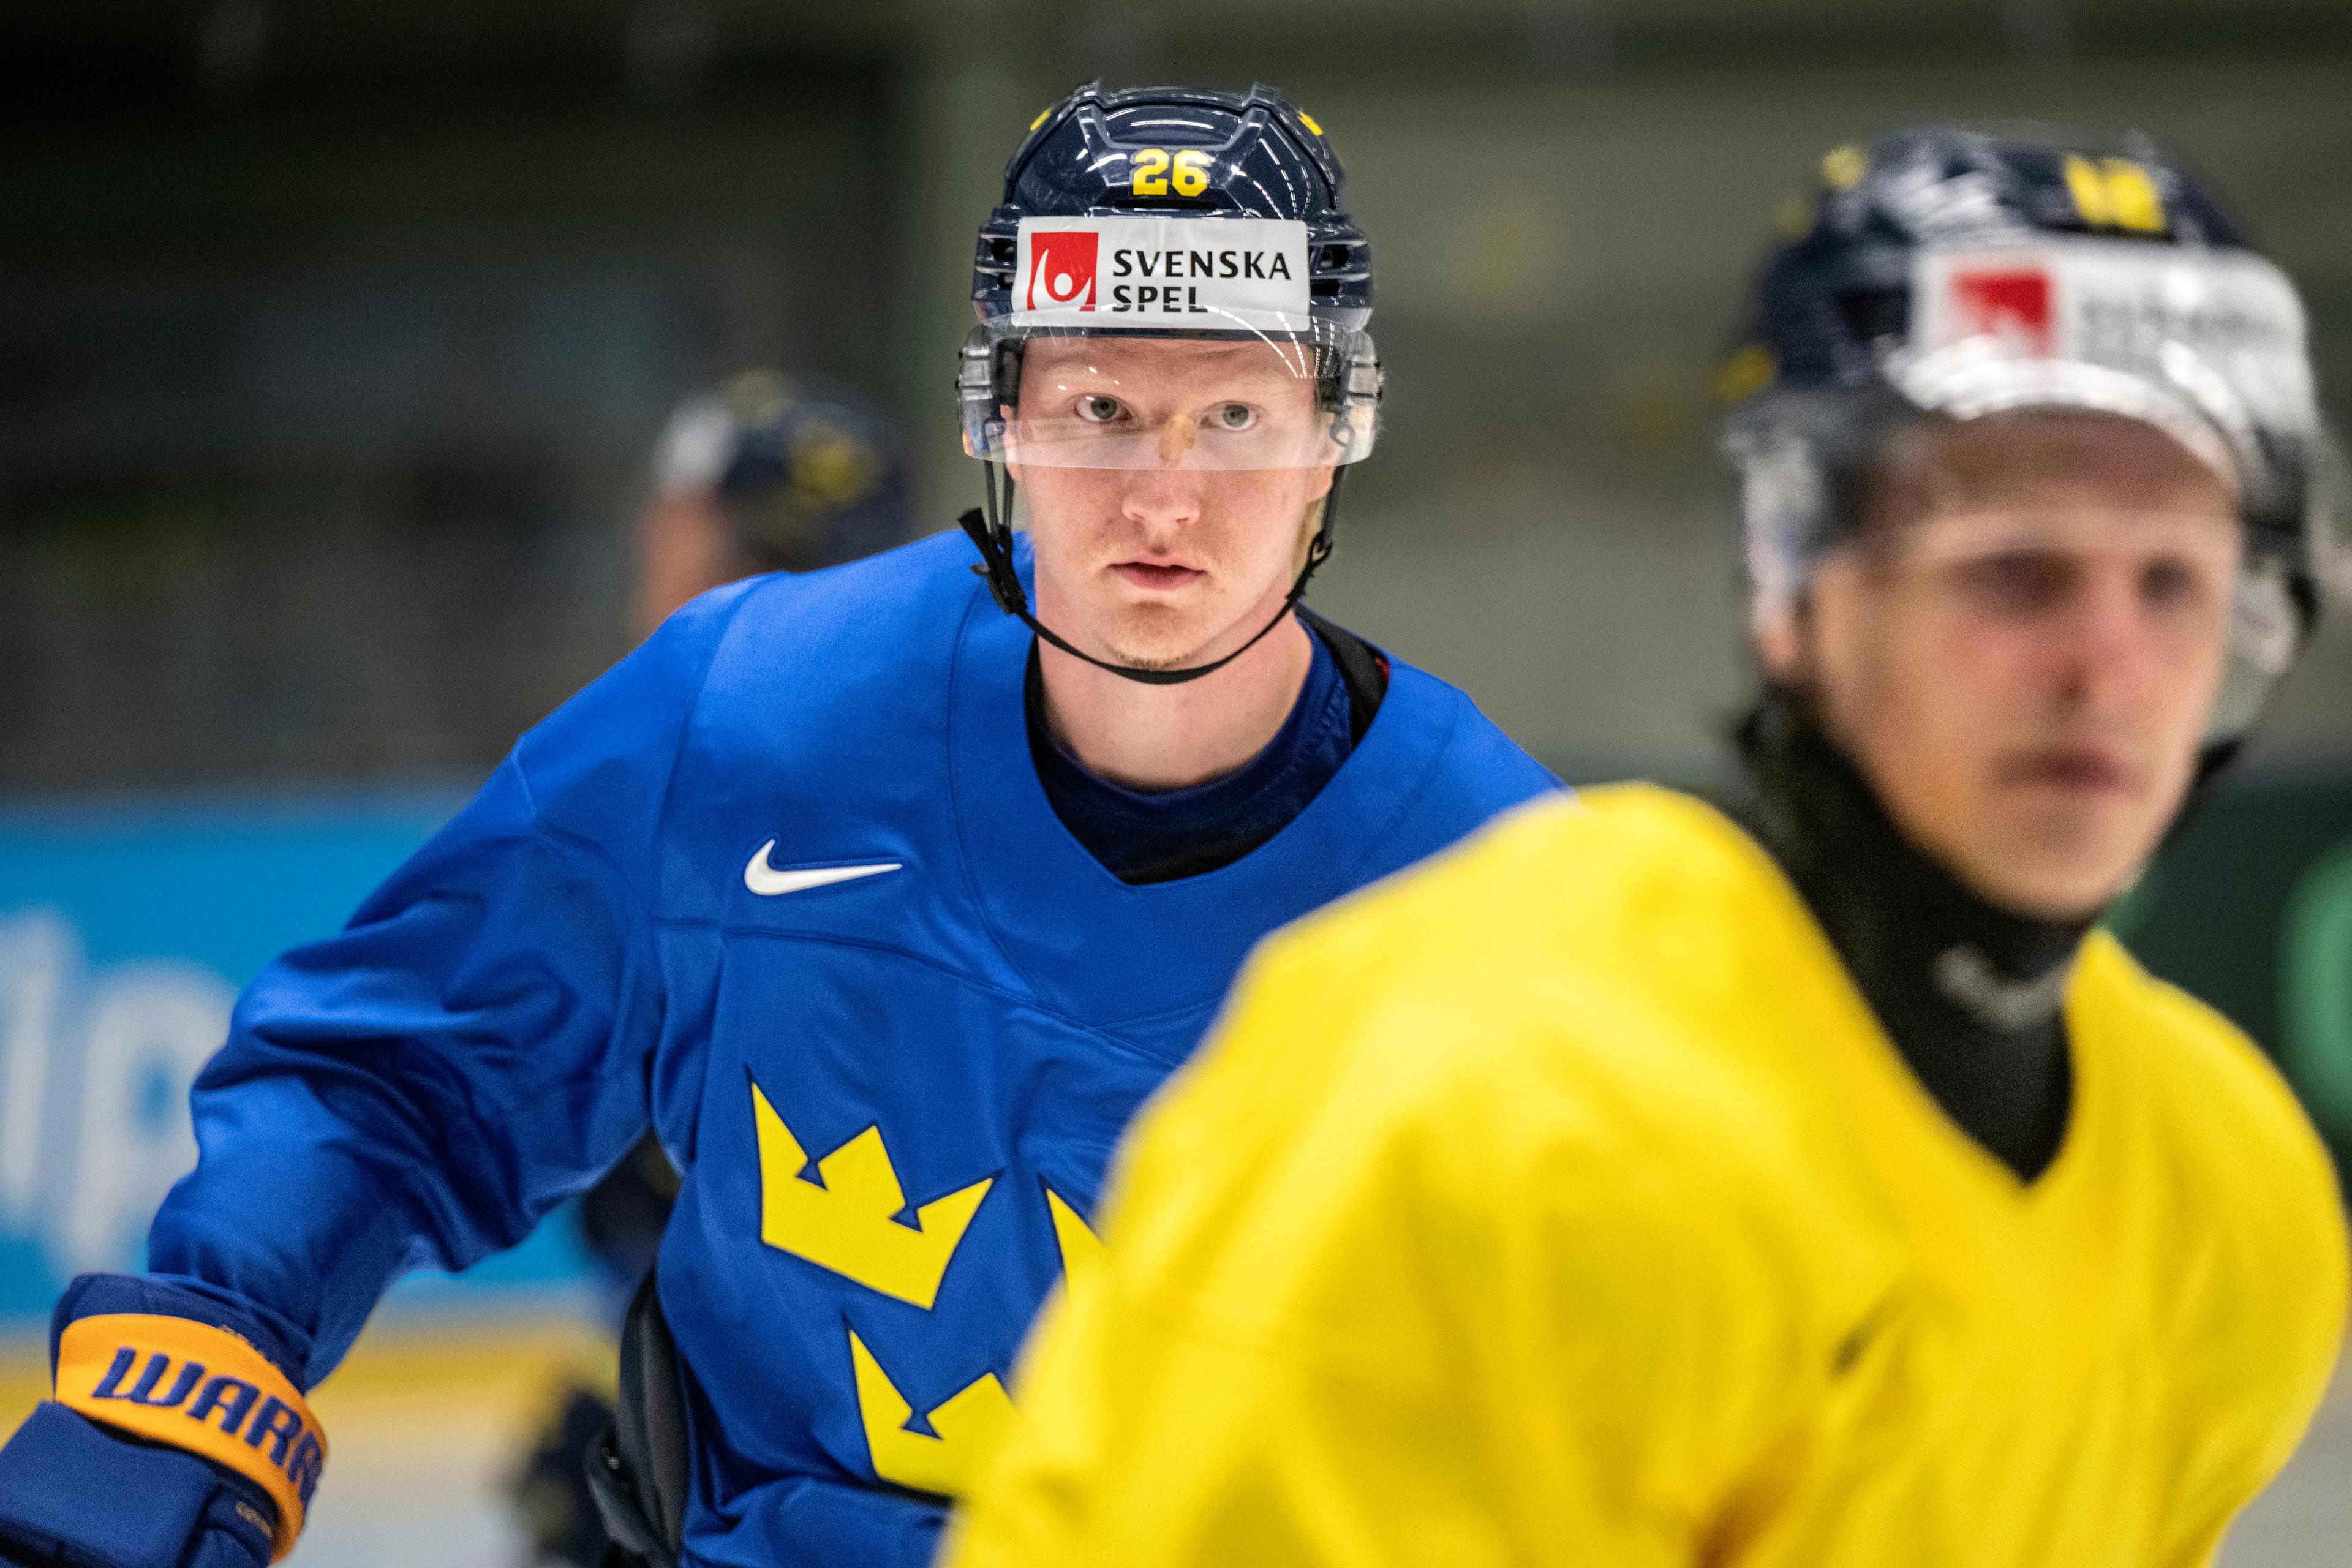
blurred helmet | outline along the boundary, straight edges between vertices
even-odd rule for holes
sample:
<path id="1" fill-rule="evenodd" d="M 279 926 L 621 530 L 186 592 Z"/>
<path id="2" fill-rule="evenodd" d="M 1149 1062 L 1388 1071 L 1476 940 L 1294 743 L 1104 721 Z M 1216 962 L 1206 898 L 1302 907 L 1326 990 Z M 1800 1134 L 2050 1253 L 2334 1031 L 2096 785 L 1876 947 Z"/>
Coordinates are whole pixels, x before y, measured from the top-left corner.
<path id="1" fill-rule="evenodd" d="M 660 444 L 656 480 L 661 490 L 706 489 L 713 493 L 735 544 L 761 570 L 806 571 L 852 561 L 895 546 L 908 538 L 910 481 L 904 439 L 887 416 L 849 393 L 818 382 L 757 369 L 736 376 L 720 394 L 691 399 L 675 414 Z"/>
<path id="2" fill-rule="evenodd" d="M 980 321 L 963 344 L 958 385 L 965 451 L 984 462 L 984 510 L 966 520 L 1000 604 L 1027 621 L 1026 602 L 1010 564 L 1010 480 L 1000 496 L 997 466 L 1264 469 L 1333 467 L 1334 486 L 1290 598 L 1295 602 L 1332 542 L 1339 473 L 1373 448 L 1381 376 L 1368 327 L 1373 293 L 1370 247 L 1343 206 L 1344 174 L 1315 121 L 1264 85 L 1240 96 L 1171 87 L 1108 92 L 1097 81 L 1040 113 L 1007 166 L 1003 198 L 978 235 L 972 294 Z M 1259 409 L 1242 400 L 1145 416 L 1123 398 L 1074 384 L 1071 397 L 1022 396 L 1024 374 L 1041 341 L 1108 338 L 1222 345 L 1216 362 L 1237 379 L 1280 390 Z M 1214 664 L 1189 671 L 1118 672 L 1162 683 L 1207 673 Z"/>
<path id="3" fill-rule="evenodd" d="M 2214 739 L 2233 742 L 2250 728 L 2311 629 L 2322 584 L 2343 562 L 2340 463 L 2316 405 L 2301 299 L 2285 274 L 2255 251 L 2178 161 L 2140 135 L 2111 140 L 2072 130 L 1914 129 L 1825 157 L 1819 199 L 1790 214 L 1790 237 L 1766 256 L 1739 346 L 1718 372 L 1724 450 L 1737 478 L 1751 611 L 1759 626 L 1786 615 L 1804 591 L 1814 562 L 1857 524 L 1862 489 L 1894 437 L 1930 416 L 1963 420 L 2024 407 L 2074 406 L 2156 425 L 2205 460 L 2235 488 L 2247 533 L 2229 682 L 2214 720 Z"/>

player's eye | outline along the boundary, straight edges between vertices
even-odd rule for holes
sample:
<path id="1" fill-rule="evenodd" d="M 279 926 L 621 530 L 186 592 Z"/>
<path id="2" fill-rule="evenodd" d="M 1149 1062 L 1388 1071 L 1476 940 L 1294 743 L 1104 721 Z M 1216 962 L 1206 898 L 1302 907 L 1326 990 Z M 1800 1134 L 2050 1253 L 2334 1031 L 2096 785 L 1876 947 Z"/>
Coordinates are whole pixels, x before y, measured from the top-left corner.
<path id="1" fill-rule="evenodd" d="M 1124 406 L 1118 398 L 1100 395 L 1081 397 L 1076 404 L 1077 416 L 1086 423 L 1101 425 L 1115 422 L 1124 412 Z"/>
<path id="2" fill-rule="evenodd" d="M 2076 586 L 2080 574 L 2078 563 L 2060 552 L 2021 549 L 1985 556 L 1962 563 L 1957 576 L 1968 597 L 1984 609 L 2007 616 L 2028 616 L 2053 610 Z"/>
<path id="3" fill-rule="evenodd" d="M 1256 410 L 1247 405 L 1237 403 L 1227 403 L 1217 406 L 1210 416 L 1214 428 L 1229 432 L 1245 430 L 1256 424 Z"/>
<path id="4" fill-rule="evenodd" d="M 2143 605 L 2154 611 L 2177 611 L 2195 609 L 2213 595 L 2207 575 L 2194 562 L 2176 557 L 2163 557 L 2144 563 L 2139 574 L 2139 590 Z"/>

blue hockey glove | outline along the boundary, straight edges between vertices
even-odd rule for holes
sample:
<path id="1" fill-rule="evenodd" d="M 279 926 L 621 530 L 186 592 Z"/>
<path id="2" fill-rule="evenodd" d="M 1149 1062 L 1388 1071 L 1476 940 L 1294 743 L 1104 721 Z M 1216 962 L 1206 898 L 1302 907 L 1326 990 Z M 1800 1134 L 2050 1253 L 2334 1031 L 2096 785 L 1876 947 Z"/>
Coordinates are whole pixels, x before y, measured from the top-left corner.
<path id="1" fill-rule="evenodd" d="M 54 1401 L 42 1404 L 0 1451 L 0 1561 L 16 1568 L 267 1568 L 274 1533 L 268 1498 L 250 1483 L 190 1454 L 116 1435 Z"/>
<path id="2" fill-rule="evenodd" d="M 75 1281 L 59 1302 L 51 1329 L 56 1397 L 41 1405 L 0 1452 L 0 1563 L 47 1568 L 262 1568 L 290 1552 L 326 1456 L 324 1438 L 286 1368 L 299 1364 L 285 1341 L 247 1314 L 167 1281 L 91 1275 Z"/>

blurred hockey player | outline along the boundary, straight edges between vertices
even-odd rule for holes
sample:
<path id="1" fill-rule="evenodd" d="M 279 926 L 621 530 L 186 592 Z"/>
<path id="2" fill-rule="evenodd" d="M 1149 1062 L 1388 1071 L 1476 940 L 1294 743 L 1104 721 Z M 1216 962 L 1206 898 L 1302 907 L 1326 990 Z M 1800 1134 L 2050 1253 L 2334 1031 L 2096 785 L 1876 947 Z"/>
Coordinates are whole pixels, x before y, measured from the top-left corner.
<path id="1" fill-rule="evenodd" d="M 910 480 L 903 437 L 885 416 L 847 392 L 808 379 L 758 369 L 735 376 L 719 395 L 692 397 L 677 409 L 663 433 L 656 457 L 654 494 L 638 522 L 634 615 L 639 637 L 649 635 L 686 603 L 711 589 L 762 572 L 808 572 L 841 564 L 898 546 L 909 538 Z"/>
<path id="2" fill-rule="evenodd" d="M 607 1481 L 634 1554 L 696 1564 L 919 1564 L 931 1557 L 945 1503 L 1017 1416 L 1002 1383 L 1033 1312 L 1054 1282 L 1099 1261 L 1088 1219 L 1108 1153 L 1132 1111 L 1193 1048 L 1248 949 L 1266 931 L 1441 847 L 1554 783 L 1456 692 L 1304 610 L 1297 601 L 1331 544 L 1339 478 L 1374 446 L 1381 374 L 1369 335 L 1372 261 L 1318 126 L 1277 95 L 1085 89 L 1037 117 L 975 252 L 976 326 L 959 359 L 962 426 L 988 504 L 950 532 L 846 567 L 758 578 L 698 597 L 628 658 L 527 736 L 475 800 L 330 940 L 289 953 L 249 986 L 194 1097 L 200 1160 L 154 1220 L 146 1277 L 78 1279 L 54 1314 L 55 1392 L 0 1452 L 0 1558 L 126 1568 L 245 1568 L 291 1550 L 328 1452 L 302 1396 L 342 1357 L 385 1286 L 411 1267 L 460 1268 L 521 1239 L 548 1207 L 593 1182 L 652 1126 L 682 1175 L 656 1278 L 623 1345 L 623 1439 Z M 1012 481 L 1028 496 L 1026 538 L 1014 538 Z"/>
<path id="3" fill-rule="evenodd" d="M 736 375 L 720 393 L 687 399 L 666 425 L 656 453 L 654 492 L 636 530 L 634 615 L 639 637 L 649 635 L 686 603 L 711 589 L 762 572 L 818 570 L 877 553 L 909 538 L 909 481 L 904 439 L 886 417 L 851 395 L 820 383 L 761 369 Z M 609 1366 L 602 1375 L 563 1384 L 509 1487 L 535 1563 L 598 1568 L 611 1545 L 588 1481 L 593 1456 L 614 1424 Z M 678 1187 L 677 1174 L 651 1132 L 581 1197 L 579 1230 L 614 1329 L 654 1264 Z"/>
<path id="4" fill-rule="evenodd" d="M 2347 1238 L 2328 1160 L 2283 1081 L 2235 1027 L 2146 973 L 2095 922 L 2250 727 L 2310 626 L 2334 501 L 2296 293 L 2176 163 L 2139 142 L 1934 130 L 1832 154 L 1811 232 L 1770 258 L 1727 390 L 1763 695 L 1740 733 L 1749 791 L 1734 813 L 1646 785 L 1528 807 L 1435 862 L 1279 937 L 1249 966 L 1214 1043 L 1138 1126 L 1109 1205 L 1107 1263 L 1048 1317 L 1017 1393 L 1025 1418 L 965 1516 L 954 1568 L 1348 1563 L 1874 1568 L 1898 1563 L 2190 1568 L 2293 1450 L 2326 1384 L 2346 1324 Z"/>

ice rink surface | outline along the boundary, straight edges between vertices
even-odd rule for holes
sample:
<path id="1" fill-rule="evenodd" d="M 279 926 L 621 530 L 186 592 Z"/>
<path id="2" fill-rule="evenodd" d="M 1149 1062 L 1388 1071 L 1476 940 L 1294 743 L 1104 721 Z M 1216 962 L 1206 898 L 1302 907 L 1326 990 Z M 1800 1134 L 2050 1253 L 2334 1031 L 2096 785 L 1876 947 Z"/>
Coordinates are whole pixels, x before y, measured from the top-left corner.
<path id="1" fill-rule="evenodd" d="M 2221 1568 L 2317 1568 L 2352 1562 L 2352 1358 L 2339 1362 L 2334 1387 L 2298 1454 L 2270 1489 L 2242 1515 L 2220 1558 Z"/>
<path id="2" fill-rule="evenodd" d="M 392 1324 L 372 1332 L 312 1400 L 333 1447 L 306 1540 L 289 1561 L 300 1568 L 530 1568 L 505 1500 L 506 1483 L 568 1374 L 602 1369 L 604 1356 L 594 1333 L 572 1316 L 515 1317 L 459 1333 L 429 1325 Z M 2337 1568 L 2352 1557 L 2352 1371 L 2340 1367 L 2334 1389 L 2303 1448 L 2277 1483 L 2244 1514 L 2221 1556 L 2221 1568 Z M 38 1347 L 19 1343 L 0 1359 L 0 1425 L 12 1429 L 46 1387 Z"/>

